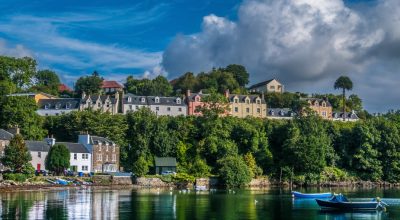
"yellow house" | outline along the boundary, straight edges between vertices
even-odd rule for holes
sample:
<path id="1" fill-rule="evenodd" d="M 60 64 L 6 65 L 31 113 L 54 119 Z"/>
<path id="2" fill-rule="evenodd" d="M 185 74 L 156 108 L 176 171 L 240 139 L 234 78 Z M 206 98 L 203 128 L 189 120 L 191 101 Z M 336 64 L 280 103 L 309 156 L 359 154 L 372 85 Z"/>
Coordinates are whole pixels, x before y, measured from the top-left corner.
<path id="1" fill-rule="evenodd" d="M 264 93 L 268 93 L 272 92 L 279 93 L 283 93 L 284 91 L 284 85 L 281 83 L 276 79 L 269 79 L 271 80 L 264 81 L 253 85 L 249 87 L 249 91 L 251 92 Z"/>
<path id="2" fill-rule="evenodd" d="M 248 116 L 256 117 L 261 118 L 266 118 L 267 112 L 267 106 L 263 96 L 253 95 L 247 95 L 229 94 L 229 91 L 226 91 L 225 94 L 229 101 L 229 115 L 234 116 L 241 118 L 244 118 Z"/>

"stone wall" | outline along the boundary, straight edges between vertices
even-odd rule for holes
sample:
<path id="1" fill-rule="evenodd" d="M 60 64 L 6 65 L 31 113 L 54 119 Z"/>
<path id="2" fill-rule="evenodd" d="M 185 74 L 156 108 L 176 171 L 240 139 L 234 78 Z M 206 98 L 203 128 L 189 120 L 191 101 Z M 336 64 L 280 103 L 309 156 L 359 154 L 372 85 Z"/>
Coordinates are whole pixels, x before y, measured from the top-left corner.
<path id="1" fill-rule="evenodd" d="M 134 178 L 133 183 L 138 186 L 141 187 L 175 187 L 175 184 L 173 183 L 168 183 L 164 182 L 159 178 L 152 178 L 140 177 L 136 177 L 138 178 Z"/>
<path id="2" fill-rule="evenodd" d="M 112 179 L 112 185 L 132 185 L 133 183 L 132 177 L 128 176 L 113 176 Z"/>

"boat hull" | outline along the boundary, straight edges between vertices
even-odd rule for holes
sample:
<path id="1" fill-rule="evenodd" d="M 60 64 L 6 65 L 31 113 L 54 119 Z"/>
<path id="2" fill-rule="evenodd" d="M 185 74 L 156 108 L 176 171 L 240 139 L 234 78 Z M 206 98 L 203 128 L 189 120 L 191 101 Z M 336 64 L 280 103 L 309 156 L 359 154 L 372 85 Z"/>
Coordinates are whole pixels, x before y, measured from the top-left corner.
<path id="1" fill-rule="evenodd" d="M 307 198 L 311 199 L 324 198 L 328 198 L 332 197 L 332 193 L 318 193 L 306 194 L 294 191 L 293 190 L 292 195 L 295 198 Z"/>
<path id="2" fill-rule="evenodd" d="M 378 209 L 379 205 L 379 203 L 377 202 L 339 202 L 326 200 L 316 199 L 316 201 L 321 208 L 327 209 L 331 209 L 350 210 L 374 210 Z"/>

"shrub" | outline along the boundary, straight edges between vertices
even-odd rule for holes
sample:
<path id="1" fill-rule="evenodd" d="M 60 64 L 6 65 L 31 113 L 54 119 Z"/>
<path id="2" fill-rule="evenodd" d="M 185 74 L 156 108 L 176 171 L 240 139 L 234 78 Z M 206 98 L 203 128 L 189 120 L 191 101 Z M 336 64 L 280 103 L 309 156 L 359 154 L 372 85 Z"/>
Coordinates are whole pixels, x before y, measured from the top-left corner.
<path id="1" fill-rule="evenodd" d="M 3 174 L 3 179 L 6 180 L 10 180 L 20 182 L 25 182 L 29 177 L 29 175 L 20 173 L 5 173 L 7 174 Z"/>
<path id="2" fill-rule="evenodd" d="M 219 170 L 219 175 L 223 182 L 227 188 L 241 187 L 246 185 L 247 184 L 251 181 L 251 173 L 248 167 L 242 158 L 243 157 L 237 156 L 228 156 L 218 161 L 218 163 L 221 167 Z"/>
<path id="3" fill-rule="evenodd" d="M 325 167 L 323 171 L 321 172 L 320 177 L 321 181 L 325 182 L 334 181 L 351 181 L 355 179 L 353 176 L 352 176 L 347 172 L 336 167 Z"/>

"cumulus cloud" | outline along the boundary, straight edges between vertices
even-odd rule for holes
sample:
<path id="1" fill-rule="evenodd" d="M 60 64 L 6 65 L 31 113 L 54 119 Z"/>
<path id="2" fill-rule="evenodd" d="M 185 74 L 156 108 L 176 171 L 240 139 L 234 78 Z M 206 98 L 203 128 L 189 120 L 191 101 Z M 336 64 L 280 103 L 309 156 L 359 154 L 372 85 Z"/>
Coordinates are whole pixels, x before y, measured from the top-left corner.
<path id="1" fill-rule="evenodd" d="M 32 52 L 23 46 L 24 45 L 18 44 L 14 46 L 10 46 L 5 40 L 0 38 L 0 54 L 3 55 L 18 57 L 32 57 Z"/>
<path id="2" fill-rule="evenodd" d="M 368 109 L 374 111 L 400 107 L 395 101 L 400 98 L 400 89 L 395 86 L 390 88 L 393 95 L 383 97 L 391 84 L 385 81 L 393 82 L 400 79 L 398 72 L 400 55 L 400 14 L 400 2 L 396 0 L 381 0 L 374 6 L 370 6 L 361 10 L 348 7 L 342 0 L 245 0 L 241 5 L 238 11 L 238 19 L 234 21 L 211 14 L 204 17 L 201 32 L 190 35 L 178 35 L 164 51 L 162 65 L 172 78 L 188 71 L 198 72 L 209 70 L 213 67 L 225 66 L 232 63 L 243 64 L 251 74 L 251 82 L 256 82 L 274 77 L 280 79 L 290 91 L 321 92 L 332 92 L 332 84 L 339 75 L 346 74 L 353 78 L 355 85 L 355 90 L 364 100 Z M 387 89 L 382 89 L 372 90 L 376 87 Z"/>

